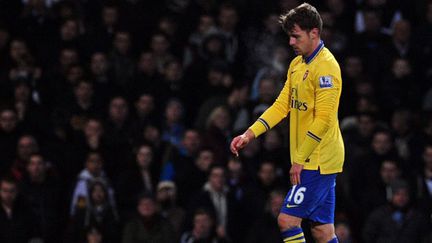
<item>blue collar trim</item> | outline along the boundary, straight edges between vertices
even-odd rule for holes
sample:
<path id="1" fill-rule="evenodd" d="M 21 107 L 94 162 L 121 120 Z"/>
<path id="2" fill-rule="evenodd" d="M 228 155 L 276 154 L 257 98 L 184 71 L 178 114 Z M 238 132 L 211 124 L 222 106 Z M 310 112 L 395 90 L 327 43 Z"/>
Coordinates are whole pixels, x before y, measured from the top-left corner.
<path id="1" fill-rule="evenodd" d="M 310 56 L 306 57 L 303 57 L 303 59 L 306 63 L 307 64 L 308 64 L 317 56 L 320 51 L 324 46 L 324 43 L 321 39 L 320 42 L 318 46 L 313 52 Z"/>

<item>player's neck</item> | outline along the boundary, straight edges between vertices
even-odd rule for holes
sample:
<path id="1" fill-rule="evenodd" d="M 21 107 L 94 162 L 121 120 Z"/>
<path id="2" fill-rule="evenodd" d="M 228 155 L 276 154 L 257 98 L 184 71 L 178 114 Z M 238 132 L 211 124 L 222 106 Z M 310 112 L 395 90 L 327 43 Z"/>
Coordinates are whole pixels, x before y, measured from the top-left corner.
<path id="1" fill-rule="evenodd" d="M 312 40 L 312 46 L 308 53 L 307 53 L 306 57 L 310 57 L 315 51 L 316 50 L 318 49 L 321 43 L 321 39 L 319 37 L 318 39 Z"/>
<path id="2" fill-rule="evenodd" d="M 324 46 L 324 43 L 319 39 L 315 40 L 314 39 L 311 47 L 311 49 L 308 53 L 307 56 L 303 56 L 303 60 L 304 60 L 306 64 L 308 64 L 317 56 L 320 51 Z"/>

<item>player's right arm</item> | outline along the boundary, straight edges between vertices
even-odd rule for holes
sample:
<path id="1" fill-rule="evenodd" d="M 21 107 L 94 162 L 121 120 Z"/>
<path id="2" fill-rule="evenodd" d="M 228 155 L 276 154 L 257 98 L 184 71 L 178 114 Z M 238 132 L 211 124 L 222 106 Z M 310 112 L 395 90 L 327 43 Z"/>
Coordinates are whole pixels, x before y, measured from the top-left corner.
<path id="1" fill-rule="evenodd" d="M 290 93 L 290 89 L 289 81 L 288 77 L 283 88 L 275 102 L 265 111 L 249 129 L 255 134 L 255 138 L 269 130 L 279 123 L 281 120 L 287 116 L 290 109 L 289 103 Z"/>

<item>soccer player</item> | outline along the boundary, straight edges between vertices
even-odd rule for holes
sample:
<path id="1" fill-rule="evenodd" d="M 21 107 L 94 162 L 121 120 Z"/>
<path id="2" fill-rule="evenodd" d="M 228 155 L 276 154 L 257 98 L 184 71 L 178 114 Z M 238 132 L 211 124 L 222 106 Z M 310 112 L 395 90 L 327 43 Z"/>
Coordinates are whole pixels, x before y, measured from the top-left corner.
<path id="1" fill-rule="evenodd" d="M 290 142 L 291 160 L 290 179 L 292 186 L 285 199 L 278 218 L 278 222 L 284 243 L 300 243 L 305 241 L 301 226 L 302 219 L 309 219 L 312 223 L 311 229 L 313 236 L 318 243 L 338 243 L 334 230 L 335 186 L 336 174 L 342 171 L 344 156 L 344 147 L 337 116 L 342 84 L 340 67 L 331 52 L 325 47 L 320 35 L 322 28 L 322 20 L 316 9 L 309 4 L 304 3 L 281 16 L 281 25 L 289 37 L 289 42 L 298 56 L 291 63 L 288 70 L 285 85 L 275 102 L 242 135 L 235 137 L 231 143 L 231 151 L 238 156 L 238 151 L 247 145 L 250 141 L 273 127 L 290 113 Z"/>

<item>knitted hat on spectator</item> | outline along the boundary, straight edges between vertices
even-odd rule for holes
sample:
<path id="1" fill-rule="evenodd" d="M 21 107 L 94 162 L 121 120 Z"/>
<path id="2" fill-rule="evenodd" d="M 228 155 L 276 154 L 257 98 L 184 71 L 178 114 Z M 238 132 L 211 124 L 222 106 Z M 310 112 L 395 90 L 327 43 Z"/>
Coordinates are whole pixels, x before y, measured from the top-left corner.
<path id="1" fill-rule="evenodd" d="M 158 183 L 157 187 L 157 191 L 164 189 L 175 190 L 176 190 L 176 185 L 171 181 L 162 181 Z"/>

